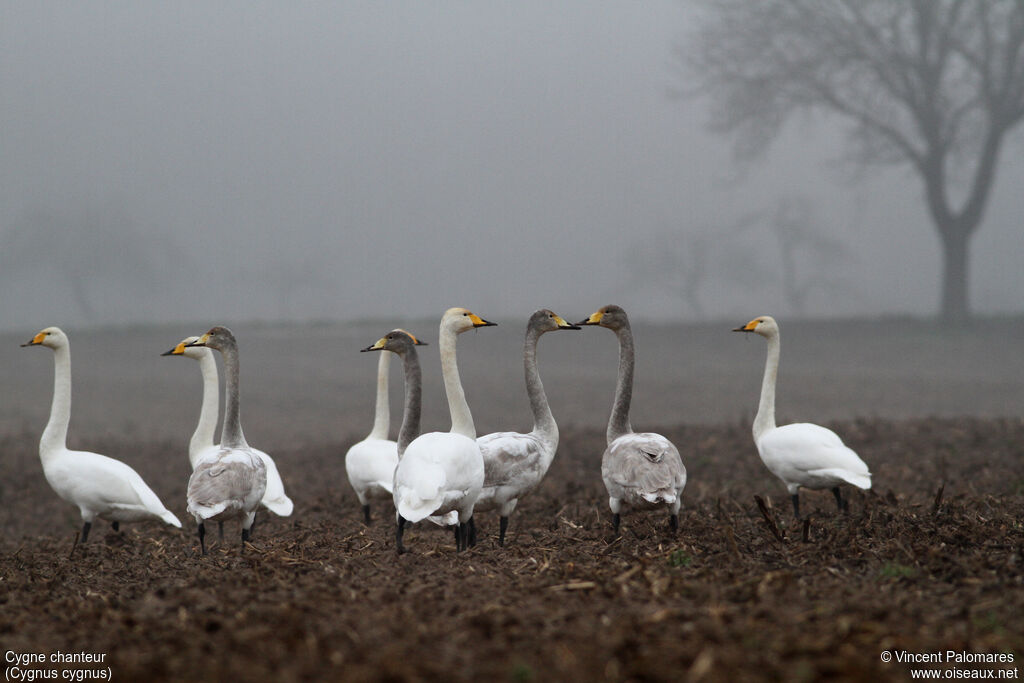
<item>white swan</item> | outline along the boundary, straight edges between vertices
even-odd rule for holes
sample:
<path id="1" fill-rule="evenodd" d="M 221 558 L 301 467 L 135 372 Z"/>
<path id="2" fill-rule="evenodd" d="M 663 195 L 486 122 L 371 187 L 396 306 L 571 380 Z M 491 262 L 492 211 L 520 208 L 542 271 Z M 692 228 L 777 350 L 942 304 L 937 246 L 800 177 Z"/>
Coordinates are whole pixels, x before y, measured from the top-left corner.
<path id="1" fill-rule="evenodd" d="M 668 507 L 670 514 L 670 528 L 675 532 L 678 527 L 678 514 L 681 504 L 681 495 L 686 483 L 686 471 L 677 448 L 664 436 L 654 433 L 634 433 L 629 422 L 629 410 L 631 401 L 634 367 L 634 348 L 632 332 L 625 312 L 620 306 L 611 305 L 601 308 L 578 325 L 598 325 L 616 332 L 620 350 L 617 382 L 613 407 L 606 432 L 607 446 L 602 459 L 602 476 L 608 492 L 615 534 L 619 532 L 620 512 L 623 505 L 639 508 Z"/>
<path id="2" fill-rule="evenodd" d="M 345 466 L 348 479 L 356 494 L 363 511 L 365 524 L 370 524 L 370 500 L 392 500 L 393 480 L 398 461 L 397 442 L 389 439 L 390 414 L 388 381 L 391 353 L 384 353 L 379 356 L 374 421 L 369 436 L 349 448 L 345 456 Z M 413 345 L 426 345 L 410 333 Z M 361 351 L 379 350 L 371 347 Z"/>
<path id="3" fill-rule="evenodd" d="M 69 450 L 66 445 L 71 405 L 70 345 L 67 335 L 57 327 L 47 327 L 22 346 L 45 346 L 53 350 L 55 359 L 54 392 L 49 420 L 40 440 L 40 456 L 45 478 L 59 497 L 79 508 L 83 522 L 81 541 L 86 542 L 93 520 L 98 517 L 112 522 L 113 528 L 117 531 L 120 522 L 132 522 L 158 519 L 180 529 L 181 521 L 167 509 L 134 469 L 122 462 L 106 456 L 90 452 Z"/>
<path id="4" fill-rule="evenodd" d="M 221 439 L 215 455 L 201 457 L 189 480 L 187 490 L 188 512 L 195 517 L 202 551 L 205 556 L 205 521 L 224 521 L 237 518 L 241 520 L 243 544 L 249 540 L 256 510 L 266 490 L 267 470 L 265 463 L 246 442 L 240 424 L 239 397 L 239 367 L 237 342 L 228 328 L 217 326 L 185 347 L 204 346 L 222 352 L 225 371 L 225 403 Z"/>
<path id="5" fill-rule="evenodd" d="M 402 537 L 406 521 L 417 522 L 430 516 L 441 516 L 457 510 L 456 547 L 458 552 L 468 547 L 468 525 L 484 482 L 484 467 L 480 448 L 477 444 L 475 428 L 460 380 L 456 360 L 456 340 L 459 333 L 479 327 L 495 325 L 463 308 L 450 308 L 442 317 L 439 334 L 439 347 L 445 388 L 453 425 L 449 432 L 431 432 L 415 438 L 403 452 L 399 450 L 399 462 L 394 474 L 393 496 L 397 513 L 396 549 L 400 553 L 404 552 Z"/>
<path id="6" fill-rule="evenodd" d="M 766 467 L 785 484 L 792 500 L 795 515 L 799 518 L 799 487 L 819 490 L 828 488 L 832 490 L 840 512 L 848 508 L 838 488 L 842 484 L 850 484 L 862 489 L 871 489 L 871 475 L 867 466 L 855 452 L 844 445 L 840 437 L 828 429 L 811 423 L 796 423 L 777 427 L 775 421 L 775 394 L 780 351 L 779 327 L 771 316 L 761 316 L 732 331 L 755 333 L 766 338 L 768 344 L 767 357 L 758 410 L 753 425 L 753 437 L 760 456 Z"/>
<path id="7" fill-rule="evenodd" d="M 537 366 L 536 354 L 539 337 L 548 332 L 563 329 L 580 330 L 579 326 L 570 324 L 549 309 L 541 309 L 531 315 L 526 328 L 523 354 L 526 385 L 534 420 L 533 430 L 529 433 L 501 432 L 486 435 L 476 439 L 483 456 L 485 472 L 484 486 L 474 508 L 474 512 L 498 509 L 500 517 L 499 545 L 503 547 L 510 514 L 514 511 L 519 499 L 535 488 L 545 475 L 555 455 L 559 439 L 558 428 L 549 406 Z M 471 545 L 475 540 L 475 528 L 471 526 Z"/>
<path id="8" fill-rule="evenodd" d="M 200 346 L 188 346 L 198 341 L 199 337 L 191 336 L 184 339 L 173 348 L 161 355 L 170 356 L 184 356 L 198 361 L 203 379 L 203 394 L 199 421 L 189 443 L 189 459 L 193 471 L 201 459 L 208 456 L 216 457 L 218 450 L 214 444 L 214 435 L 218 417 L 219 401 L 219 379 L 213 352 L 208 348 Z M 252 449 L 263 461 L 267 472 L 266 488 L 261 504 L 276 515 L 286 517 L 292 514 L 294 507 L 293 501 L 287 496 L 280 474 L 272 458 L 262 450 Z"/>

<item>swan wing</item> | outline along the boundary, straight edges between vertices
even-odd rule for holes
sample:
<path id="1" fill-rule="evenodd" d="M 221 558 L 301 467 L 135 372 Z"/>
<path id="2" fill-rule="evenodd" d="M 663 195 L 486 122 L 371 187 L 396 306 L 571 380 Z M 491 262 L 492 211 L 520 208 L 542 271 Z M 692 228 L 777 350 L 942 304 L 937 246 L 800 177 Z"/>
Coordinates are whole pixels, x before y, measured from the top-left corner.
<path id="1" fill-rule="evenodd" d="M 827 428 L 808 423 L 795 423 L 770 430 L 761 437 L 757 444 L 758 450 L 767 467 L 784 481 L 808 485 L 815 479 L 828 480 L 832 477 L 862 488 L 870 488 L 870 473 L 868 467 L 858 455 L 844 444 L 839 436 Z"/>
<path id="2" fill-rule="evenodd" d="M 532 487 L 543 477 L 551 461 L 549 448 L 536 435 L 511 432 L 501 432 L 486 435 L 477 439 L 482 455 L 485 473 L 484 487 L 504 486 Z"/>
<path id="3" fill-rule="evenodd" d="M 283 482 L 275 463 L 269 455 L 257 449 L 252 450 L 262 461 L 266 470 L 266 487 L 261 502 L 263 506 L 278 516 L 286 517 L 292 514 L 294 506 L 293 501 L 286 495 Z"/>
<path id="4" fill-rule="evenodd" d="M 394 473 L 398 463 L 397 444 L 394 440 L 378 439 L 366 439 L 351 446 L 345 456 L 346 472 L 351 485 L 357 492 L 364 491 L 371 486 L 378 486 L 391 494 L 393 490 Z"/>
<path id="5" fill-rule="evenodd" d="M 409 521 L 416 522 L 428 516 L 446 513 L 454 509 L 466 506 L 478 498 L 484 481 L 484 468 L 480 449 L 474 440 L 463 435 L 447 432 L 434 432 L 419 436 L 407 448 L 395 471 L 394 490 L 393 494 L 396 506 L 401 516 Z"/>
<path id="6" fill-rule="evenodd" d="M 81 451 L 65 451 L 53 460 L 54 464 L 45 471 L 47 479 L 60 497 L 79 507 L 82 511 L 123 521 L 137 521 L 149 518 L 158 518 L 169 524 L 180 527 L 180 520 L 168 510 L 135 470 L 121 461 L 96 453 Z"/>
<path id="7" fill-rule="evenodd" d="M 652 433 L 630 433 L 615 439 L 606 449 L 602 463 L 602 475 L 611 496 L 625 499 L 638 498 L 652 503 L 659 502 L 671 503 L 677 500 L 685 486 L 686 472 L 678 451 L 674 445 L 663 436 Z"/>
<path id="8" fill-rule="evenodd" d="M 187 494 L 189 513 L 206 519 L 230 509 L 250 512 L 258 505 L 266 488 L 266 468 L 261 459 L 248 452 L 224 450 L 217 459 L 201 462 L 193 472 L 189 480 Z"/>

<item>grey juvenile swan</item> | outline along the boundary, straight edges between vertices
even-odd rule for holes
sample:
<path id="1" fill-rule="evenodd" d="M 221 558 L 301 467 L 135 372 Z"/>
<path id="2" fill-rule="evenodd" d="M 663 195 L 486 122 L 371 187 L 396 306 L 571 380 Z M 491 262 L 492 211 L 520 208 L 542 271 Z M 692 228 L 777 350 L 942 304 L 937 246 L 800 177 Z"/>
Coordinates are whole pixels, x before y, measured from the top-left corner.
<path id="1" fill-rule="evenodd" d="M 654 433 L 634 433 L 629 421 L 634 367 L 634 342 L 629 322 L 624 310 L 615 304 L 601 308 L 578 325 L 598 325 L 615 331 L 619 342 L 619 356 L 618 375 L 614 402 L 606 433 L 608 445 L 602 457 L 602 477 L 607 488 L 615 533 L 619 533 L 620 513 L 623 505 L 639 508 L 668 507 L 671 513 L 670 524 L 672 531 L 677 530 L 682 491 L 686 483 L 686 471 L 677 448 L 662 435 Z"/>
<path id="2" fill-rule="evenodd" d="M 198 341 L 199 337 L 191 336 L 185 338 L 174 347 L 161 355 L 187 357 L 197 361 L 203 378 L 203 393 L 199 420 L 189 443 L 189 459 L 193 471 L 202 458 L 208 456 L 216 456 L 218 450 L 214 443 L 214 435 L 218 417 L 219 389 L 219 380 L 216 364 L 211 350 L 207 347 L 190 345 Z M 275 463 L 269 455 L 259 449 L 252 449 L 263 461 L 267 471 L 267 485 L 261 504 L 276 515 L 284 517 L 290 516 L 294 508 L 293 502 L 287 495 L 280 475 Z"/>
<path id="3" fill-rule="evenodd" d="M 195 517 L 202 551 L 205 556 L 205 522 L 240 519 L 243 545 L 249 538 L 256 511 L 266 490 L 267 469 L 262 459 L 245 441 L 240 422 L 239 397 L 239 364 L 237 343 L 231 331 L 221 326 L 216 326 L 188 346 L 204 346 L 218 351 L 223 355 L 225 376 L 225 403 L 221 439 L 216 454 L 201 458 L 189 479 L 187 491 L 187 511 Z"/>
<path id="4" fill-rule="evenodd" d="M 526 328 L 523 355 L 526 386 L 534 421 L 533 429 L 530 433 L 499 432 L 477 438 L 484 460 L 485 476 L 484 487 L 473 511 L 499 510 L 500 519 L 499 545 L 503 547 L 509 518 L 520 498 L 535 488 L 545 475 L 556 453 L 559 437 L 557 425 L 551 412 L 537 366 L 536 354 L 539 337 L 548 332 L 565 329 L 581 329 L 576 325 L 570 324 L 549 309 L 540 309 L 532 314 Z M 471 543 L 475 541 L 475 525 L 471 522 Z"/>

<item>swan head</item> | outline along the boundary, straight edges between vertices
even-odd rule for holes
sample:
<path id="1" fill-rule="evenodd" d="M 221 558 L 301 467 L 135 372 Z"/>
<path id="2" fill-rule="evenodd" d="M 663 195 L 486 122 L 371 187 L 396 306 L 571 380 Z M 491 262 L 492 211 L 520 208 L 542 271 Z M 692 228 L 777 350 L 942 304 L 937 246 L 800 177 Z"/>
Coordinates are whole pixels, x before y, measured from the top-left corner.
<path id="1" fill-rule="evenodd" d="M 68 345 L 68 339 L 65 333 L 58 327 L 47 327 L 40 331 L 29 341 L 20 345 L 23 347 L 40 345 L 55 349 Z"/>
<path id="2" fill-rule="evenodd" d="M 195 341 L 184 345 L 185 348 L 198 347 L 205 347 L 217 350 L 236 347 L 237 343 L 233 334 L 228 328 L 221 326 L 215 326 Z"/>
<path id="3" fill-rule="evenodd" d="M 531 329 L 535 329 L 542 333 L 561 329 L 580 330 L 580 326 L 569 323 L 549 309 L 541 309 L 534 312 L 531 316 L 527 326 Z"/>
<path id="4" fill-rule="evenodd" d="M 373 351 L 390 351 L 402 356 L 410 352 L 413 347 L 419 345 L 427 345 L 427 343 L 420 340 L 408 331 L 401 329 L 395 329 L 390 332 L 372 345 L 361 350 L 362 352 Z"/>
<path id="5" fill-rule="evenodd" d="M 584 320 L 580 321 L 577 325 L 598 325 L 615 331 L 629 327 L 629 321 L 624 309 L 616 305 L 608 305 L 603 307 Z"/>
<path id="6" fill-rule="evenodd" d="M 761 316 L 752 320 L 745 325 L 734 329 L 732 331 L 740 332 L 755 333 L 767 338 L 779 335 L 779 328 L 775 319 L 770 316 Z"/>
<path id="7" fill-rule="evenodd" d="M 467 309 L 459 307 L 455 307 L 447 310 L 444 314 L 441 321 L 441 328 L 444 330 L 449 330 L 457 334 L 480 327 L 489 326 L 494 326 L 497 324 L 485 320 Z"/>
<path id="8" fill-rule="evenodd" d="M 200 360 L 206 354 L 210 352 L 201 347 L 191 345 L 199 341 L 200 337 L 194 336 L 189 336 L 182 340 L 173 348 L 161 354 L 163 356 L 183 356 L 197 360 Z"/>

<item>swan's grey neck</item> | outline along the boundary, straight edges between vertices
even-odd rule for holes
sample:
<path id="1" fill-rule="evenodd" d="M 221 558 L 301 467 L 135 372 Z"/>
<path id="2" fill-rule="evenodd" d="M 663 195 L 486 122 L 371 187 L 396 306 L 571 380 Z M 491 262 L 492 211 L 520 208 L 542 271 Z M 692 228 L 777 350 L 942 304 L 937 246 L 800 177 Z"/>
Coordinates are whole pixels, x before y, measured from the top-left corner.
<path id="1" fill-rule="evenodd" d="M 373 427 L 367 438 L 387 440 L 390 426 L 389 387 L 388 383 L 391 352 L 383 352 L 379 354 L 375 411 Z"/>
<path id="2" fill-rule="evenodd" d="M 452 421 L 451 432 L 464 435 L 471 439 L 476 440 L 476 430 L 460 379 L 456 359 L 456 349 L 457 333 L 442 325 L 439 334 L 439 352 L 446 394 Z"/>
<path id="3" fill-rule="evenodd" d="M 66 448 L 66 440 L 70 416 L 71 400 L 71 384 L 70 349 L 68 344 L 54 349 L 54 390 L 49 420 L 43 432 L 40 443 L 40 452 L 41 458 L 45 463 L 50 453 Z"/>
<path id="4" fill-rule="evenodd" d="M 780 352 L 780 339 L 777 333 L 767 338 L 767 355 L 758 410 L 753 425 L 753 435 L 756 443 L 763 434 L 776 427 L 775 418 L 775 403 L 776 383 Z"/>
<path id="5" fill-rule="evenodd" d="M 417 355 L 414 349 L 410 349 L 403 357 L 403 366 L 405 378 L 405 393 L 402 425 L 398 436 L 397 447 L 398 458 L 401 458 L 407 447 L 420 433 L 421 402 L 422 385 L 421 370 Z"/>
<path id="6" fill-rule="evenodd" d="M 542 333 L 531 327 L 527 329 L 524 345 L 524 370 L 527 391 L 534 419 L 534 431 L 543 435 L 549 439 L 558 439 L 557 427 L 549 406 L 544 388 L 539 374 L 536 357 L 538 340 Z"/>
<path id="7" fill-rule="evenodd" d="M 619 355 L 618 374 L 614 402 L 607 429 L 606 437 L 609 444 L 618 437 L 633 431 L 629 422 L 629 413 L 632 393 L 634 366 L 634 345 L 631 330 L 627 325 L 616 330 L 619 343 Z"/>
<path id="8" fill-rule="evenodd" d="M 219 408 L 219 388 L 218 373 L 213 352 L 207 349 L 199 349 L 205 351 L 198 360 L 203 380 L 203 395 L 199 421 L 189 443 L 189 455 L 194 469 L 195 463 L 195 457 L 202 451 L 214 445 L 214 440 Z"/>
<path id="9" fill-rule="evenodd" d="M 220 349 L 224 360 L 225 388 L 225 397 L 224 418 L 221 437 L 221 446 L 235 448 L 247 446 L 240 423 L 239 398 L 239 362 L 237 346 L 232 344 Z"/>

